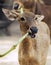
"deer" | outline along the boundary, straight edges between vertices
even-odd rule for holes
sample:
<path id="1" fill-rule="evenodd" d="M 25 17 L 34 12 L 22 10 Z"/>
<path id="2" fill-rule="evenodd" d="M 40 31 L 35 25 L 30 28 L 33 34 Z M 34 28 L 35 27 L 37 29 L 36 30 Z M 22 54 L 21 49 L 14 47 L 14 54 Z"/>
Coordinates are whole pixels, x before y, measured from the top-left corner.
<path id="1" fill-rule="evenodd" d="M 31 12 L 26 10 L 25 8 L 25 10 L 20 7 L 18 11 L 17 9 L 18 9 L 17 5 L 16 8 L 14 5 L 14 9 L 11 11 L 10 11 L 12 14 L 12 19 L 9 20 L 13 20 L 16 19 L 17 21 L 18 23 L 19 21 L 20 27 L 20 31 L 21 29 L 22 36 L 26 34 L 28 32 L 30 32 L 26 38 L 19 44 L 18 55 L 18 60 L 20 65 L 45 65 L 46 63 L 47 56 L 48 52 L 48 50 L 50 43 L 50 30 L 47 24 L 43 21 L 44 17 L 41 15 L 35 15 L 35 14 Z M 38 32 L 34 35 L 33 33 L 32 35 L 32 30 L 34 30 L 34 32 L 36 31 Z"/>
<path id="2" fill-rule="evenodd" d="M 50 41 L 50 34 L 49 29 L 47 25 L 48 24 L 46 24 L 42 21 L 40 22 L 36 20 L 36 22 L 33 18 L 33 16 L 32 12 L 31 14 L 26 12 L 25 14 L 24 12 L 23 18 L 22 16 L 19 20 L 20 24 L 20 29 L 22 33 L 23 36 L 25 34 L 29 31 L 29 27 L 30 29 L 32 25 L 33 26 L 37 27 L 38 31 L 36 35 L 35 34 L 35 38 L 32 38 L 28 36 L 20 43 L 19 48 L 18 57 L 20 65 L 45 65 L 47 56 L 47 52 L 49 47 Z M 32 20 L 33 19 L 33 22 Z M 44 27 L 46 28 L 43 28 Z M 44 30 L 43 31 L 43 29 L 44 29 Z"/>
<path id="3" fill-rule="evenodd" d="M 51 1 L 49 0 L 49 2 L 47 0 L 47 4 L 48 4 L 50 5 L 46 5 L 46 2 L 45 0 L 14 0 L 14 3 L 19 3 L 19 5 L 22 5 L 24 9 L 27 9 L 25 10 L 35 13 L 33 14 L 37 14 L 44 15 L 46 17 L 43 19 L 45 23 L 47 23 L 50 29 L 50 33 L 51 32 L 51 24 L 50 26 L 51 22 L 51 7 L 50 3 L 48 3 Z M 28 4 L 29 4 L 29 5 L 28 6 Z M 50 35 L 51 35 L 51 34 L 50 34 Z"/>
<path id="4" fill-rule="evenodd" d="M 44 20 L 46 24 L 47 23 L 50 29 L 50 33 L 51 31 L 51 24 L 50 26 L 51 22 L 51 5 L 49 4 L 51 4 L 50 0 L 45 1 L 47 0 L 16 0 L 13 2 L 21 2 L 19 3 L 23 4 L 24 8 L 28 11 L 30 11 L 34 13 L 34 14 L 38 14 L 43 15 L 45 16 Z"/>

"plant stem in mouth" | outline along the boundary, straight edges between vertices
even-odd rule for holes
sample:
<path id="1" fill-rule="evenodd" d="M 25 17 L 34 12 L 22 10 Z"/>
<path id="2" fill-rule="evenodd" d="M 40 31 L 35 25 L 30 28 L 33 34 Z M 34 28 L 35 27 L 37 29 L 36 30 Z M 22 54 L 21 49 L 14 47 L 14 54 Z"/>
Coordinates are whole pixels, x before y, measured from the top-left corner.
<path id="1" fill-rule="evenodd" d="M 12 51 L 16 49 L 17 45 L 23 41 L 28 35 L 28 33 L 27 33 L 22 37 L 20 38 L 16 44 L 11 47 L 8 51 L 2 54 L 0 54 L 0 57 L 3 57 L 10 53 Z"/>

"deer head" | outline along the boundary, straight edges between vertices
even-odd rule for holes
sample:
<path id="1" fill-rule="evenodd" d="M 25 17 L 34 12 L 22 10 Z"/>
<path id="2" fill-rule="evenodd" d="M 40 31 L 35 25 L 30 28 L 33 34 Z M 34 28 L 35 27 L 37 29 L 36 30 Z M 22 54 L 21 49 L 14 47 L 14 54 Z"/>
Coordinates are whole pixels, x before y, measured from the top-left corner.
<path id="1" fill-rule="evenodd" d="M 35 26 L 35 19 L 37 19 L 37 21 L 40 21 L 44 18 L 40 15 L 36 15 L 33 13 L 29 11 L 28 11 L 25 9 L 24 8 L 22 4 L 19 3 L 21 2 L 14 2 L 13 9 L 11 10 L 3 9 L 3 11 L 10 20 L 17 20 L 20 24 L 20 28 L 24 35 L 28 30 L 29 30 L 31 26 Z M 6 12 L 8 12 L 8 16 L 7 13 Z"/>

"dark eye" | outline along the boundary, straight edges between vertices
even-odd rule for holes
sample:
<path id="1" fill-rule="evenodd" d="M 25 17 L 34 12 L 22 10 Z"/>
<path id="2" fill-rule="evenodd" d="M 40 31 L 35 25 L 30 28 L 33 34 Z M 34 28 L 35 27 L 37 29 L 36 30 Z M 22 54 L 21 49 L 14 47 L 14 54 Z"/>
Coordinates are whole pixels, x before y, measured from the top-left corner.
<path id="1" fill-rule="evenodd" d="M 19 8 L 19 4 L 17 2 L 16 4 L 15 2 L 14 7 L 15 10 Z"/>
<path id="2" fill-rule="evenodd" d="M 25 18 L 23 17 L 21 17 L 21 21 L 25 21 Z"/>
<path id="3" fill-rule="evenodd" d="M 35 17 L 35 20 L 37 20 L 37 17 Z"/>

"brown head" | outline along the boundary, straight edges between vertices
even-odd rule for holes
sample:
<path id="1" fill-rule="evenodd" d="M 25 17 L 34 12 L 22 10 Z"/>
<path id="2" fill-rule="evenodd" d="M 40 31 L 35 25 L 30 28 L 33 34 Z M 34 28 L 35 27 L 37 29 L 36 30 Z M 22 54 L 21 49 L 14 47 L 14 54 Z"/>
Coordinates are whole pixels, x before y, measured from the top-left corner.
<path id="1" fill-rule="evenodd" d="M 25 12 L 19 17 L 17 18 L 19 19 L 17 19 L 20 24 L 20 28 L 24 35 L 27 31 L 28 33 L 28 31 L 32 25 L 33 27 L 34 25 L 34 14 L 31 12 Z"/>
<path id="2" fill-rule="evenodd" d="M 20 24 L 20 28 L 24 35 L 28 30 L 29 30 L 32 25 L 33 27 L 35 23 L 35 19 L 33 18 L 35 18 L 35 14 L 32 12 L 28 11 L 24 8 L 22 4 L 19 3 L 21 2 L 16 2 L 16 1 L 12 4 L 14 4 L 13 7 L 13 9 L 11 10 L 4 10 L 3 8 L 3 12 L 7 14 L 5 15 L 11 20 L 17 20 Z M 6 13 L 7 11 L 8 13 Z M 8 16 L 6 15 L 8 14 Z M 38 17 L 37 16 L 37 18 L 38 18 Z M 39 16 L 39 18 L 40 18 L 40 17 Z"/>
<path id="3" fill-rule="evenodd" d="M 10 10 L 3 9 L 3 12 L 7 14 L 5 15 L 11 20 L 16 20 L 20 22 L 20 25 L 21 31 L 25 33 L 29 30 L 30 26 L 34 25 L 32 23 L 34 19 L 34 15 L 35 17 L 34 13 L 33 13 L 29 11 L 27 13 L 27 9 L 26 11 L 21 3 L 20 5 L 20 2 L 14 2 L 13 8 L 14 9 Z M 6 13 L 7 11 L 8 13 Z M 8 14 L 8 16 L 6 15 Z"/>
<path id="4" fill-rule="evenodd" d="M 17 2 L 21 2 L 19 3 L 23 4 L 24 8 L 27 9 L 27 10 L 35 13 L 36 5 L 38 3 L 44 4 L 44 1 L 42 0 L 16 0 Z M 14 1 L 15 1 L 15 0 L 14 0 Z"/>
<path id="5" fill-rule="evenodd" d="M 33 11 L 34 9 L 35 4 L 34 0 L 19 0 L 19 2 L 21 2 L 24 6 L 24 8 L 30 11 Z"/>

